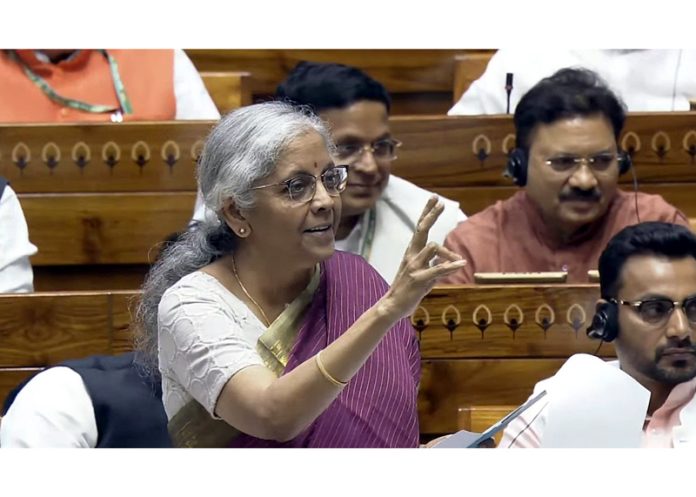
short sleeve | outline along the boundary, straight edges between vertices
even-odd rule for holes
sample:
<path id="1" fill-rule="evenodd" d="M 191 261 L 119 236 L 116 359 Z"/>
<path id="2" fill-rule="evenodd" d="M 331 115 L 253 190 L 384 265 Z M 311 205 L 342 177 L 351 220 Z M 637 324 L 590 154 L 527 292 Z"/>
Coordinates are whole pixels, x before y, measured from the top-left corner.
<path id="1" fill-rule="evenodd" d="M 183 390 L 201 404 L 213 417 L 217 400 L 224 386 L 235 373 L 249 366 L 264 364 L 255 347 L 256 341 L 263 329 L 256 327 L 247 313 L 236 311 L 218 292 L 205 286 L 187 283 L 176 285 L 165 293 L 160 303 L 158 311 L 159 357 L 161 374 L 174 379 Z M 164 394 L 165 408 L 169 393 L 165 388 Z"/>

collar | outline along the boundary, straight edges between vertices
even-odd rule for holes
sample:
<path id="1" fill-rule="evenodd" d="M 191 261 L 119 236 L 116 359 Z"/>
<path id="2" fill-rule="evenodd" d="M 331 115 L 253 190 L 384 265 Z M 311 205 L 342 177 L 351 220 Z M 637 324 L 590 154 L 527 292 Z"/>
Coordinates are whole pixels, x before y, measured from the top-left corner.
<path id="1" fill-rule="evenodd" d="M 37 50 L 21 49 L 15 51 L 19 58 L 33 70 L 36 71 L 52 73 L 57 69 L 68 70 L 79 70 L 84 67 L 92 54 L 95 50 L 88 49 L 78 50 L 69 57 L 56 64 L 51 63 L 46 55 Z"/>

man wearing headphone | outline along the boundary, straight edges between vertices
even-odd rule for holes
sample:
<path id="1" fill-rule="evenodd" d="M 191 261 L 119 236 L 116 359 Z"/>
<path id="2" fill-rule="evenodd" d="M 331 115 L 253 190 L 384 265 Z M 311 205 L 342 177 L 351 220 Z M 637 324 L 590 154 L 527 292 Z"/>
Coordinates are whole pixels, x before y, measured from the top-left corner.
<path id="1" fill-rule="evenodd" d="M 696 316 L 696 237 L 688 228 L 664 222 L 647 222 L 625 228 L 612 238 L 599 259 L 600 288 L 601 294 L 591 326 L 587 331 L 590 337 L 613 343 L 619 360 L 610 364 L 618 367 L 651 393 L 643 428 L 641 447 L 687 447 L 696 444 Z M 550 406 L 554 401 L 554 391 L 569 384 L 582 385 L 583 376 L 579 376 L 570 382 L 558 379 L 558 375 L 537 383 L 533 396 L 546 389 L 546 400 L 534 405 L 511 423 L 505 431 L 499 447 L 538 447 L 544 445 L 544 431 Z M 569 397 L 569 392 L 565 391 L 557 396 Z M 575 375 L 582 375 L 582 368 L 577 368 Z"/>
<path id="2" fill-rule="evenodd" d="M 514 113 L 517 148 L 511 151 L 506 172 L 523 190 L 460 223 L 449 235 L 445 242 L 446 247 L 462 255 L 469 263 L 461 270 L 445 279 L 444 283 L 473 283 L 476 272 L 567 272 L 567 283 L 588 282 L 588 270 L 594 270 L 601 250 L 612 236 L 624 227 L 642 221 L 662 221 L 689 226 L 687 216 L 658 196 L 618 190 L 618 177 L 631 169 L 631 157 L 619 149 L 618 140 L 625 122 L 625 106 L 596 74 L 586 69 L 566 68 L 541 81 L 522 97 Z"/>

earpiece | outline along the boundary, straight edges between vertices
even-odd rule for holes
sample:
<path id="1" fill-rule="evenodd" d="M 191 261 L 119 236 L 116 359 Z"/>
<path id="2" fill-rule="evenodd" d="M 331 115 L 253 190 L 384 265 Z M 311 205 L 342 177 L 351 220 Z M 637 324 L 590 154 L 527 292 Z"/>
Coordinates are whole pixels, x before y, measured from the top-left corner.
<path id="1" fill-rule="evenodd" d="M 622 175 L 628 172 L 632 167 L 632 158 L 630 154 L 624 151 L 620 151 L 618 154 L 619 158 L 619 175 Z"/>
<path id="2" fill-rule="evenodd" d="M 588 337 L 601 340 L 605 342 L 611 342 L 617 337 L 619 328 L 618 323 L 618 309 L 616 304 L 612 302 L 605 302 L 598 305 L 590 326 L 586 329 Z"/>
<path id="3" fill-rule="evenodd" d="M 521 186 L 525 186 L 527 181 L 528 160 L 526 151 L 520 148 L 516 148 L 510 151 L 504 176 L 511 178 L 516 185 Z"/>

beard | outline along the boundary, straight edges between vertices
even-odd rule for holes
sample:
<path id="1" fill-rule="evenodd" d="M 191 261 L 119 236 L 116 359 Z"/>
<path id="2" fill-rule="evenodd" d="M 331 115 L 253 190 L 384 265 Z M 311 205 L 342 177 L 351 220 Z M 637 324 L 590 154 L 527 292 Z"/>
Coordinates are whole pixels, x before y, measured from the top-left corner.
<path id="1" fill-rule="evenodd" d="M 654 361 L 646 361 L 642 364 L 636 364 L 638 370 L 647 376 L 661 383 L 669 385 L 675 385 L 689 381 L 696 377 L 696 347 L 689 342 L 688 343 L 672 344 L 658 348 L 655 352 Z M 689 352 L 694 356 L 690 359 L 675 359 L 664 353 L 665 349 L 681 347 L 685 352 Z"/>

